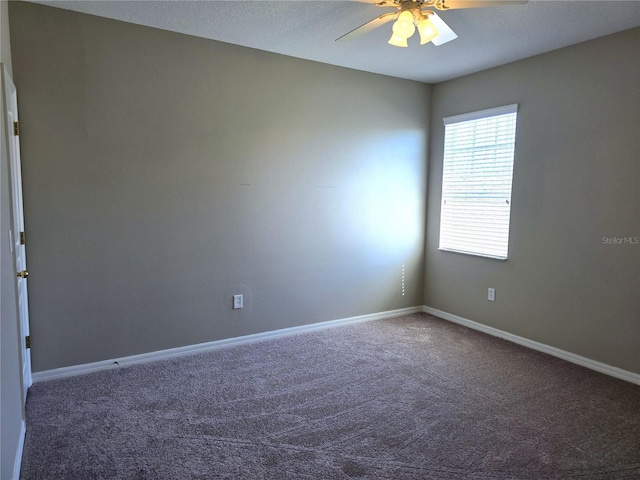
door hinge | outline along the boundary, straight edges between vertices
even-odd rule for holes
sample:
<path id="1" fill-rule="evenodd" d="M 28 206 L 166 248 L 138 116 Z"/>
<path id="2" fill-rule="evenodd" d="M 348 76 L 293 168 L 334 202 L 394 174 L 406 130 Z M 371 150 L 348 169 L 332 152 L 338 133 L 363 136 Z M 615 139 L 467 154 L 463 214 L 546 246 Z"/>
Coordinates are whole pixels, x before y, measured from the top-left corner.
<path id="1" fill-rule="evenodd" d="M 31 348 L 30 341 L 30 336 L 26 336 L 25 339 L 25 345 L 27 349 L 29 349 Z"/>
<path id="2" fill-rule="evenodd" d="M 26 243 L 25 232 L 20 232 L 20 245 L 26 245 Z"/>
<path id="3" fill-rule="evenodd" d="M 14 130 L 14 134 L 15 136 L 19 136 L 19 121 L 18 123 L 17 121 L 13 123 Z"/>

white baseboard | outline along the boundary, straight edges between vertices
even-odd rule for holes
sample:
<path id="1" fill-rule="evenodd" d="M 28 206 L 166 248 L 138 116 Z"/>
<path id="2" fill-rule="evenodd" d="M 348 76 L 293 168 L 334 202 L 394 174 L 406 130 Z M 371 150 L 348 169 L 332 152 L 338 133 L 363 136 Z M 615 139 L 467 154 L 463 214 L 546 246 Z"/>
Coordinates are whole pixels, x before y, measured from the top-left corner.
<path id="1" fill-rule="evenodd" d="M 17 448 L 16 453 L 14 460 L 14 464 L 12 478 L 14 480 L 19 480 L 21 468 L 21 464 L 23 453 L 26 431 L 26 425 L 24 419 L 21 422 L 21 430 L 19 436 Z"/>
<path id="2" fill-rule="evenodd" d="M 585 367 L 629 382 L 640 385 L 640 374 L 634 373 L 593 360 L 582 356 L 522 337 L 454 315 L 425 305 L 423 309 L 424 312 L 435 316 L 487 334 L 501 338 L 512 342 L 565 360 Z"/>
<path id="3" fill-rule="evenodd" d="M 32 373 L 33 383 L 74 376 L 131 365 L 209 351 L 227 347 L 286 336 L 329 328 L 404 315 L 423 311 L 423 306 L 418 306 L 376 313 L 293 327 L 260 333 L 186 346 L 90 363 Z"/>

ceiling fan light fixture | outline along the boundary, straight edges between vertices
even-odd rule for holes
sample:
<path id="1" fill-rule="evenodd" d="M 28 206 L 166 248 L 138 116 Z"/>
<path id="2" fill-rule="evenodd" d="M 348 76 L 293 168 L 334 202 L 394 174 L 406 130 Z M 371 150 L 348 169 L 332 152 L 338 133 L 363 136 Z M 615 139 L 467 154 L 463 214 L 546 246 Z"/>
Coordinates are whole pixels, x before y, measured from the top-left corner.
<path id="1" fill-rule="evenodd" d="M 426 18 L 418 23 L 418 30 L 420 37 L 420 44 L 422 45 L 427 43 L 432 40 L 439 35 L 439 32 L 429 18 Z"/>
<path id="2" fill-rule="evenodd" d="M 389 44 L 398 47 L 408 47 L 407 38 L 399 36 L 394 33 L 393 33 L 389 41 L 388 42 Z"/>
<path id="3" fill-rule="evenodd" d="M 529 0 L 355 0 L 361 2 L 372 3 L 376 6 L 381 7 L 394 8 L 395 12 L 384 13 L 340 37 L 336 40 L 353 39 L 383 25 L 395 20 L 392 30 L 393 34 L 388 43 L 397 46 L 407 47 L 407 39 L 413 35 L 417 26 L 419 33 L 421 46 L 430 41 L 437 47 L 458 38 L 457 34 L 430 8 L 438 10 L 450 10 L 503 5 L 525 4 Z"/>

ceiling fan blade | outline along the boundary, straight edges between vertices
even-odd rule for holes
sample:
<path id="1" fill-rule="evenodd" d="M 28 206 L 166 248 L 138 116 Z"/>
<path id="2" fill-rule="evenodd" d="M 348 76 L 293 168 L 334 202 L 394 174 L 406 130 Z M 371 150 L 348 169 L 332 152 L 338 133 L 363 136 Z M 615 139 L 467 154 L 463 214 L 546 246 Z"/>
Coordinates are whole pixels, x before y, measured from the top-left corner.
<path id="1" fill-rule="evenodd" d="M 372 30 L 388 22 L 397 18 L 400 12 L 392 12 L 383 14 L 376 18 L 362 25 L 342 36 L 335 40 L 337 41 L 350 40 L 357 37 L 367 33 Z"/>
<path id="2" fill-rule="evenodd" d="M 515 5 L 524 4 L 528 3 L 528 0 L 445 0 L 441 3 L 437 1 L 433 6 L 441 10 L 473 8 Z"/>
<path id="3" fill-rule="evenodd" d="M 438 31 L 439 32 L 438 36 L 431 41 L 434 45 L 438 46 L 453 40 L 457 38 L 457 34 L 433 11 L 427 11 L 422 13 L 428 14 L 429 18 Z"/>
<path id="4" fill-rule="evenodd" d="M 366 3 L 378 6 L 386 6 L 390 7 L 399 8 L 401 3 L 402 3 L 402 0 L 349 0 L 352 1 L 362 3 Z"/>

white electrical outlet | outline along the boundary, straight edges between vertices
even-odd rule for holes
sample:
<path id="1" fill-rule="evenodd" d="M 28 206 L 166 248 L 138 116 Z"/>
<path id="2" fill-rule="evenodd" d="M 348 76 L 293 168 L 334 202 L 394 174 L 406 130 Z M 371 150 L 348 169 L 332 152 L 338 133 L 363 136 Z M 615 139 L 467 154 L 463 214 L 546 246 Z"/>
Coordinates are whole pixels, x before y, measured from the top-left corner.
<path id="1" fill-rule="evenodd" d="M 488 300 L 491 301 L 495 301 L 495 289 L 493 288 L 488 288 Z"/>
<path id="2" fill-rule="evenodd" d="M 233 309 L 242 309 L 243 307 L 243 295 L 234 295 L 233 298 Z"/>

